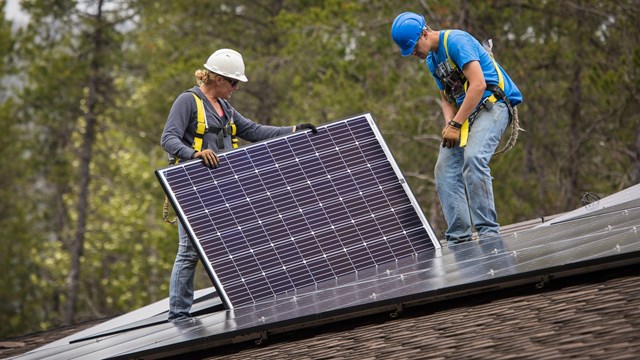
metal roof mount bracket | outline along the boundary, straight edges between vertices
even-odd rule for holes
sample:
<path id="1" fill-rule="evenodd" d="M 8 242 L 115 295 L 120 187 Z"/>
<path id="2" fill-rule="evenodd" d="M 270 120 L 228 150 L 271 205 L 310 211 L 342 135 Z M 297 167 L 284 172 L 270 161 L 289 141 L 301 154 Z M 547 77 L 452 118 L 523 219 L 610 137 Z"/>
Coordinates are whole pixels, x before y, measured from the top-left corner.
<path id="1" fill-rule="evenodd" d="M 537 288 L 535 289 L 543 289 L 550 281 L 550 277 L 547 273 L 540 278 L 540 282 L 536 283 L 535 287 Z"/>

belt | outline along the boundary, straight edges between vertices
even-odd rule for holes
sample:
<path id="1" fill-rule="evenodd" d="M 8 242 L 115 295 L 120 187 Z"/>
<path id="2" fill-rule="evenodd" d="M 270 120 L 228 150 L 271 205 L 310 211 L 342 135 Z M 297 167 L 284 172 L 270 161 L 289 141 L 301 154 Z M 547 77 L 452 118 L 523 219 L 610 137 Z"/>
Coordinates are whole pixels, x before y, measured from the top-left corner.
<path id="1" fill-rule="evenodd" d="M 504 92 L 499 86 L 492 84 L 487 84 L 487 90 L 491 91 L 493 94 L 485 98 L 474 110 L 463 124 L 461 129 L 460 144 L 461 147 L 466 146 L 470 129 L 479 112 L 485 109 L 491 110 L 495 102 L 502 100 L 506 104 L 509 111 L 509 124 L 512 120 L 513 114 L 513 108 L 508 98 Z"/>

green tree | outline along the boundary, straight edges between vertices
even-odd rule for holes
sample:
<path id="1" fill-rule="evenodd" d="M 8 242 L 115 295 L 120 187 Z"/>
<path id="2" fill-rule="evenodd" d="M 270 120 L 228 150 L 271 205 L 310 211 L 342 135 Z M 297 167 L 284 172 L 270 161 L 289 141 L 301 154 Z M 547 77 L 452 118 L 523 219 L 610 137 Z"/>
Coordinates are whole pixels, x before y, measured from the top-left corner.
<path id="1" fill-rule="evenodd" d="M 15 103 L 10 90 L 15 79 L 14 59 L 8 55 L 13 53 L 14 39 L 11 29 L 12 23 L 3 16 L 0 19 L 0 54 L 5 54 L 0 61 L 0 127 L 4 130 L 0 131 L 0 146 L 4 149 L 10 149 L 12 156 L 0 157 L 0 245 L 3 250 L 0 254 L 0 287 L 5 290 L 0 292 L 0 300 L 2 304 L 0 315 L 0 321 L 3 325 L 0 329 L 0 337 L 17 332 L 21 329 L 20 314 L 26 311 L 37 311 L 30 300 L 37 298 L 37 290 L 30 285 L 30 276 L 35 267 L 31 257 L 30 248 L 33 244 L 30 230 L 32 223 L 29 217 L 29 204 L 14 200 L 27 195 L 22 184 L 30 179 L 29 169 L 24 166 L 24 154 L 18 150 L 16 144 L 24 129 L 23 125 L 14 121 L 14 109 Z M 4 10 L 6 3 L 0 1 L 0 10 Z"/>
<path id="2" fill-rule="evenodd" d="M 131 195 L 114 193 L 111 197 L 98 197 L 98 190 L 108 185 L 112 175 L 100 178 L 104 165 L 113 162 L 112 155 L 104 146 L 109 145 L 119 148 L 119 144 L 103 136 L 121 120 L 114 115 L 123 113 L 115 108 L 128 93 L 116 90 L 116 80 L 120 73 L 122 37 L 117 28 L 127 21 L 129 16 L 123 8 L 114 9 L 114 4 L 101 1 L 91 4 L 79 4 L 72 0 L 52 4 L 37 2 L 24 2 L 23 6 L 31 18 L 31 23 L 19 35 L 20 43 L 19 52 L 25 85 L 18 95 L 20 106 L 17 116 L 36 136 L 26 139 L 27 148 L 39 150 L 27 154 L 28 160 L 36 170 L 34 183 L 39 185 L 26 200 L 40 203 L 33 215 L 41 226 L 38 241 L 39 269 L 33 276 L 39 288 L 48 290 L 42 301 L 47 314 L 44 319 L 23 320 L 26 326 L 47 326 L 47 321 L 73 323 L 79 313 L 84 317 L 113 313 L 116 306 L 109 306 L 105 303 L 110 297 L 105 288 L 119 289 L 109 281 L 111 261 L 114 252 L 122 252 L 120 242 L 127 242 L 138 235 L 129 233 L 123 239 L 105 235 L 100 230 L 111 231 L 110 222 L 99 216 L 105 208 L 113 206 L 112 199 Z M 113 209 L 108 219 L 117 218 L 117 209 Z M 127 267 L 127 273 L 135 270 Z"/>
<path id="3" fill-rule="evenodd" d="M 524 95 L 524 102 L 520 109 L 522 127 L 527 131 L 522 133 L 518 145 L 513 152 L 497 160 L 495 165 L 497 203 L 506 223 L 567 211 L 582 205 L 580 199 L 583 193 L 588 191 L 606 195 L 637 183 L 631 179 L 637 174 L 637 145 L 632 138 L 638 132 L 638 84 L 637 70 L 632 63 L 637 60 L 639 45 L 637 28 L 631 25 L 638 19 L 638 10 L 633 1 L 611 2 L 610 1 L 573 1 L 526 3 L 511 1 L 493 1 L 484 5 L 482 15 L 472 21 L 481 37 L 494 37 L 496 55 L 518 84 Z"/>
<path id="4" fill-rule="evenodd" d="M 637 6 L 633 0 L 611 1 L 597 0 L 528 2 L 520 0 L 405 2 L 400 9 L 394 1 L 281 0 L 168 2 L 145 0 L 95 2 L 23 0 L 21 5 L 30 17 L 28 26 L 12 34 L 10 21 L 0 20 L 0 127 L 0 144 L 10 154 L 0 159 L 0 245 L 5 249 L 0 256 L 0 286 L 15 290 L 2 292 L 2 336 L 43 329 L 66 322 L 122 313 L 165 297 L 177 244 L 176 227 L 161 222 L 162 191 L 152 172 L 167 164 L 158 140 L 174 97 L 195 84 L 194 73 L 218 47 L 234 48 L 244 55 L 249 82 L 233 95 L 232 104 L 246 116 L 260 123 L 289 126 L 304 121 L 320 124 L 370 111 L 431 224 L 440 232 L 445 228 L 433 182 L 433 174 L 443 122 L 437 88 L 423 61 L 401 57 L 390 36 L 391 22 L 402 11 L 422 12 L 434 29 L 460 28 L 480 39 L 493 38 L 495 55 L 525 95 L 519 110 L 523 131 L 514 150 L 492 161 L 496 202 L 502 225 L 570 210 L 580 205 L 581 192 L 590 191 L 606 195 L 640 181 L 640 134 L 638 74 L 640 55 Z M 197 287 L 212 286 L 204 271 L 199 271 Z"/>

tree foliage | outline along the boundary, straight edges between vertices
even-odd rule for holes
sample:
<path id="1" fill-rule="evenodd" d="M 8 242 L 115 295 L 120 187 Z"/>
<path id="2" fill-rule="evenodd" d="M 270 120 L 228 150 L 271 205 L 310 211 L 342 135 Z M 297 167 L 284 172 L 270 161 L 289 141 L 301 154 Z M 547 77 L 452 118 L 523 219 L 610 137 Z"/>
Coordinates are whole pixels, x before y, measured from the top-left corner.
<path id="1" fill-rule="evenodd" d="M 249 81 L 233 94 L 232 104 L 247 117 L 264 124 L 291 125 L 301 122 L 324 123 L 370 111 L 431 224 L 440 233 L 445 229 L 432 178 L 443 123 L 437 90 L 425 64 L 413 58 L 403 58 L 391 40 L 389 27 L 400 11 L 422 12 L 433 29 L 461 28 L 480 39 L 493 38 L 495 56 L 524 93 L 524 103 L 519 106 L 522 132 L 514 150 L 492 161 L 497 208 L 502 225 L 566 211 L 581 205 L 580 197 L 586 190 L 604 196 L 640 182 L 640 96 L 638 74 L 640 67 L 640 33 L 637 27 L 639 10 L 633 0 L 612 1 L 594 0 L 554 1 L 492 0 L 407 1 L 400 9 L 394 1 L 282 0 L 233 1 L 205 0 L 178 2 L 147 0 L 73 1 L 21 0 L 21 6 L 31 19 L 26 27 L 14 29 L 7 18 L 0 19 L 0 127 L 0 144 L 7 154 L 0 159 L 0 246 L 0 272 L 2 337 L 49 328 L 58 324 L 126 312 L 167 296 L 169 275 L 177 247 L 176 227 L 161 222 L 161 207 L 164 196 L 152 171 L 167 165 L 158 140 L 174 97 L 195 84 L 194 73 L 214 50 L 225 46 L 242 52 Z M 196 280 L 199 287 L 210 286 L 203 271 Z"/>

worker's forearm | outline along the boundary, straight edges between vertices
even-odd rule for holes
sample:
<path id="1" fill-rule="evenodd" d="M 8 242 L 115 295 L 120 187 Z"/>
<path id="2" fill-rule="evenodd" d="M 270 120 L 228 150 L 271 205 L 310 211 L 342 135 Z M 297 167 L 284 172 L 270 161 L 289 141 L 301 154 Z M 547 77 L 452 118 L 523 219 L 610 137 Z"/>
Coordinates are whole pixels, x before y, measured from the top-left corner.
<path id="1" fill-rule="evenodd" d="M 444 125 L 446 125 L 450 120 L 454 118 L 458 109 L 453 105 L 449 103 L 445 100 L 443 98 L 441 105 L 444 118 Z"/>
<path id="2" fill-rule="evenodd" d="M 449 121 L 455 116 L 458 110 L 457 106 L 455 104 L 449 103 L 445 94 L 444 91 L 440 91 L 441 101 L 441 107 L 444 119 L 444 126 L 446 126 Z"/>
<path id="3" fill-rule="evenodd" d="M 470 86 L 467 90 L 464 100 L 456 114 L 451 119 L 459 123 L 463 123 L 471 114 L 480 102 L 484 93 L 486 85 L 480 84 L 476 86 Z"/>

